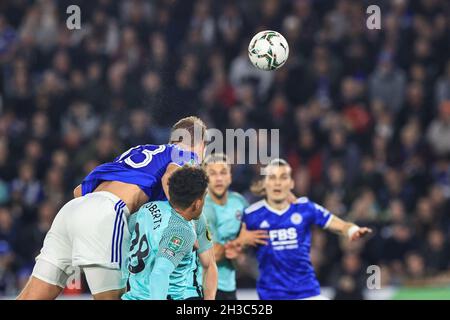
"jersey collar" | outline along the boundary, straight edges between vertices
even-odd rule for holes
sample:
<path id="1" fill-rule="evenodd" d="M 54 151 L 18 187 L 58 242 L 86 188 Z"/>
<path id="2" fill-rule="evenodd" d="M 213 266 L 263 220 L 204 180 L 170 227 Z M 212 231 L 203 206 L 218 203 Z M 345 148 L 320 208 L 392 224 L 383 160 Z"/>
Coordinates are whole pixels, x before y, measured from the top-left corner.
<path id="1" fill-rule="evenodd" d="M 286 209 L 280 210 L 276 209 L 270 206 L 266 200 L 264 198 L 264 204 L 268 210 L 269 209 L 272 212 L 280 216 L 287 212 L 290 208 L 290 204 Z"/>

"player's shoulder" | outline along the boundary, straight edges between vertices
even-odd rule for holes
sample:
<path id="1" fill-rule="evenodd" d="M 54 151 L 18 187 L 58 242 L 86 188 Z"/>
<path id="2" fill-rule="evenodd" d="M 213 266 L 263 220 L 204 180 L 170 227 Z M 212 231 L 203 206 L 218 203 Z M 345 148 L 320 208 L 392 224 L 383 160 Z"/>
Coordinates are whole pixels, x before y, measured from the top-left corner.
<path id="1" fill-rule="evenodd" d="M 302 197 L 300 197 L 296 199 L 295 203 L 298 204 L 306 204 L 311 202 L 309 198 L 304 196 Z"/>
<path id="2" fill-rule="evenodd" d="M 293 202 L 290 207 L 290 211 L 297 211 L 299 210 L 305 213 L 310 212 L 313 210 L 314 206 L 314 202 L 313 202 L 307 197 L 303 196 L 296 199 L 297 200 Z"/>
<path id="3" fill-rule="evenodd" d="M 208 221 L 207 223 L 207 219 L 204 214 L 201 214 L 198 220 L 195 220 L 194 222 L 197 234 L 198 233 L 202 231 L 202 230 L 206 228 Z"/>
<path id="4" fill-rule="evenodd" d="M 215 218 L 215 212 L 214 203 L 208 193 L 205 198 L 204 205 L 202 211 L 202 216 L 203 214 L 208 221 L 209 221 Z"/>
<path id="5" fill-rule="evenodd" d="M 248 204 L 247 201 L 244 196 L 237 192 L 233 191 L 229 191 L 229 198 L 232 199 L 236 200 L 236 201 L 240 202 L 245 206 L 249 205 Z"/>
<path id="6" fill-rule="evenodd" d="M 166 227 L 163 232 L 162 238 L 169 238 L 173 239 L 174 237 L 184 241 L 188 241 L 193 243 L 197 237 L 195 225 L 190 221 L 188 221 L 174 214 L 173 213 L 170 217 Z"/>
<path id="7" fill-rule="evenodd" d="M 294 202 L 294 205 L 298 206 L 305 207 L 313 208 L 318 206 L 318 204 L 311 200 L 307 197 L 303 196 L 303 197 L 296 198 L 298 199 Z"/>
<path id="8" fill-rule="evenodd" d="M 144 145 L 140 145 L 133 148 L 139 148 L 139 147 L 143 149 L 154 151 L 160 151 L 160 152 L 170 148 L 168 144 L 142 144 Z"/>
<path id="9" fill-rule="evenodd" d="M 134 215 L 139 218 L 144 217 L 150 215 L 154 212 L 157 211 L 162 213 L 166 211 L 170 208 L 168 201 L 149 201 L 141 206 L 137 212 Z"/>
<path id="10" fill-rule="evenodd" d="M 180 229 L 189 230 L 189 231 L 193 230 L 193 221 L 189 221 L 184 218 L 174 210 L 171 210 L 171 214 L 168 225 L 168 229 Z"/>
<path id="11" fill-rule="evenodd" d="M 293 204 L 297 206 L 310 206 L 315 202 L 313 202 L 307 197 L 303 196 L 296 199 L 296 200 Z"/>
<path id="12" fill-rule="evenodd" d="M 179 146 L 180 145 L 174 144 L 164 144 L 164 145 L 167 150 L 179 152 L 181 153 L 194 154 L 194 152 L 187 150 L 184 149 Z"/>
<path id="13" fill-rule="evenodd" d="M 144 144 L 132 148 L 130 149 L 134 149 L 133 152 L 137 152 L 142 153 L 147 157 L 150 157 L 150 159 L 155 159 L 155 158 L 159 159 L 163 158 L 168 160 L 171 154 L 171 150 L 168 144 Z M 148 161 L 153 164 L 156 162 L 152 161 Z"/>
<path id="14" fill-rule="evenodd" d="M 148 210 L 163 209 L 170 208 L 170 203 L 166 200 L 157 200 L 155 201 L 150 201 L 141 206 L 140 210 L 141 209 L 144 210 Z"/>
<path id="15" fill-rule="evenodd" d="M 325 214 L 329 214 L 329 211 L 321 205 L 313 201 L 306 197 L 301 197 L 297 199 L 297 200 L 294 204 L 297 206 L 301 207 L 304 211 L 317 212 L 321 212 Z"/>
<path id="16" fill-rule="evenodd" d="M 241 194 L 235 191 L 230 190 L 229 192 L 229 196 L 230 198 L 234 198 L 240 200 L 245 199 Z"/>
<path id="17" fill-rule="evenodd" d="M 206 216 L 202 213 L 199 217 L 195 222 L 197 226 L 207 225 L 205 224 L 207 224 L 207 220 Z"/>
<path id="18" fill-rule="evenodd" d="M 209 191 L 208 191 L 205 197 L 204 205 L 204 209 L 206 207 L 208 209 L 212 209 L 214 204 L 214 202 L 211 196 L 210 195 Z"/>
<path id="19" fill-rule="evenodd" d="M 173 149 L 177 150 L 181 150 L 182 149 L 177 146 L 178 145 L 172 144 L 164 144 L 165 148 L 168 150 L 173 150 Z"/>
<path id="20" fill-rule="evenodd" d="M 200 162 L 196 153 L 192 151 L 186 150 L 175 144 L 167 144 L 166 147 L 171 156 L 171 163 L 181 166 L 186 164 L 191 165 L 198 165 L 201 163 Z"/>
<path id="21" fill-rule="evenodd" d="M 265 203 L 266 203 L 264 199 L 261 200 L 256 202 L 247 207 L 244 211 L 244 214 L 251 214 L 257 212 L 258 212 L 262 209 L 265 208 Z"/>

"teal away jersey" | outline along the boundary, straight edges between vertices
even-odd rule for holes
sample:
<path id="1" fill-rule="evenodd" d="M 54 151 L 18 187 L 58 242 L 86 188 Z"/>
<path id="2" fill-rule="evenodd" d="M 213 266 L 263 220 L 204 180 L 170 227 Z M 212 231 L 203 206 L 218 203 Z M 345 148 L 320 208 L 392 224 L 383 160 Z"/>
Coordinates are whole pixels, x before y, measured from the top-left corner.
<path id="1" fill-rule="evenodd" d="M 167 201 L 150 202 L 142 206 L 130 221 L 130 227 L 132 228 L 131 243 L 127 261 L 124 272 L 128 274 L 129 287 L 129 291 L 121 297 L 125 300 L 152 300 L 149 280 L 156 259 L 160 257 L 164 257 L 175 265 L 175 270 L 170 276 L 170 283 L 175 282 L 186 283 L 186 279 L 179 279 L 180 275 L 189 273 L 193 256 L 192 252 L 196 236 L 194 222 L 186 220 L 173 209 Z"/>
<path id="2" fill-rule="evenodd" d="M 209 194 L 206 197 L 203 212 L 207 220 L 212 236 L 213 242 L 224 245 L 227 242 L 236 238 L 240 230 L 241 220 L 244 209 L 249 205 L 243 196 L 236 192 L 229 191 L 226 204 L 224 205 L 217 205 L 212 199 Z M 217 263 L 218 271 L 218 290 L 229 292 L 236 290 L 236 271 L 231 261 L 226 259 L 223 260 Z M 200 271 L 197 276 L 200 280 L 202 277 Z"/>
<path id="3" fill-rule="evenodd" d="M 208 229 L 207 222 L 205 216 L 202 214 L 198 220 L 194 221 L 198 243 L 198 249 L 192 252 L 192 257 L 190 263 L 188 272 L 183 268 L 177 268 L 173 273 L 178 275 L 173 277 L 174 281 L 170 281 L 169 293 L 170 297 L 175 300 L 182 300 L 193 297 L 202 297 L 203 295 L 201 270 L 199 269 L 200 263 L 198 255 L 212 248 L 212 241 L 211 234 Z"/>

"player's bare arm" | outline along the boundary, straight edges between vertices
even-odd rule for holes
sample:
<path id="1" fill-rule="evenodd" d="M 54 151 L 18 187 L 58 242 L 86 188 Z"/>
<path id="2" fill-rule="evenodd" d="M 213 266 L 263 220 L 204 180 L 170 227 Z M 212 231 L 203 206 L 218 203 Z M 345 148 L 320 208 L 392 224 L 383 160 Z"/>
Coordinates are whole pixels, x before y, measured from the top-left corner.
<path id="1" fill-rule="evenodd" d="M 204 300 L 214 300 L 216 295 L 218 282 L 218 271 L 215 259 L 214 253 L 214 249 L 211 248 L 199 254 L 199 258 L 203 269 L 203 282 Z"/>
<path id="2" fill-rule="evenodd" d="M 233 260 L 237 258 L 246 248 L 251 247 L 256 247 L 259 245 L 266 245 L 268 244 L 267 240 L 270 238 L 266 230 L 248 230 L 245 223 L 242 223 L 242 225 L 238 238 L 232 241 L 229 241 L 225 246 L 225 257 L 228 259 Z"/>
<path id="3" fill-rule="evenodd" d="M 332 214 L 331 219 L 327 227 L 328 230 L 337 234 L 347 237 L 352 241 L 356 240 L 368 235 L 368 234 L 372 233 L 372 229 L 365 227 L 360 227 L 353 223 L 345 221 Z"/>
<path id="4" fill-rule="evenodd" d="M 214 243 L 214 252 L 216 261 L 220 261 L 224 259 L 234 259 L 236 255 L 240 253 L 243 248 L 251 246 L 255 247 L 259 245 L 268 245 L 267 240 L 269 236 L 266 230 L 247 230 L 245 223 L 243 223 L 238 237 L 234 240 L 228 242 L 224 245 L 218 243 Z"/>
<path id="5" fill-rule="evenodd" d="M 246 224 L 242 223 L 241 229 L 239 235 L 234 241 L 234 245 L 238 247 L 246 247 L 250 246 L 255 247 L 258 245 L 267 245 L 267 239 L 269 239 L 269 236 L 266 230 L 248 230 Z"/>
<path id="6" fill-rule="evenodd" d="M 217 262 L 219 262 L 226 258 L 225 255 L 225 246 L 221 244 L 217 243 L 214 243 L 213 246 L 214 254 L 216 263 Z"/>

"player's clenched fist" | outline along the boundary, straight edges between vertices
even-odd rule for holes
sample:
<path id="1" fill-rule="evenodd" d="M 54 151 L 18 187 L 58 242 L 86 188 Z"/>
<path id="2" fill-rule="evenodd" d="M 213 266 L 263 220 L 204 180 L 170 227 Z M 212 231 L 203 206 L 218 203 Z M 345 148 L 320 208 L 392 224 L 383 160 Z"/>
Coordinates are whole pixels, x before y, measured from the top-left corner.
<path id="1" fill-rule="evenodd" d="M 349 237 L 350 241 L 354 241 L 363 237 L 371 233 L 372 233 L 372 229 L 365 227 L 359 227 L 355 225 L 349 229 Z"/>

